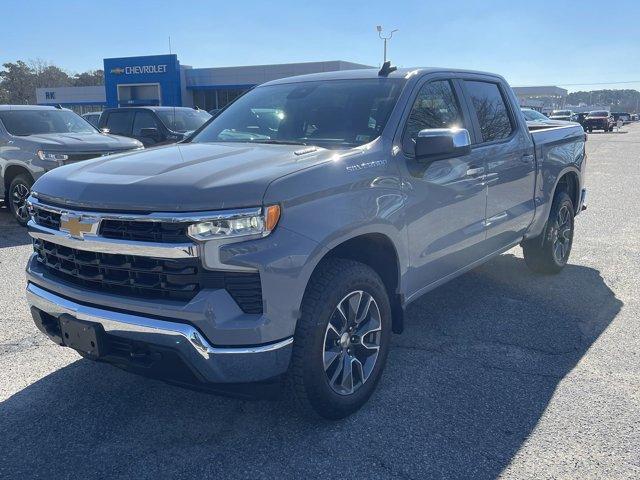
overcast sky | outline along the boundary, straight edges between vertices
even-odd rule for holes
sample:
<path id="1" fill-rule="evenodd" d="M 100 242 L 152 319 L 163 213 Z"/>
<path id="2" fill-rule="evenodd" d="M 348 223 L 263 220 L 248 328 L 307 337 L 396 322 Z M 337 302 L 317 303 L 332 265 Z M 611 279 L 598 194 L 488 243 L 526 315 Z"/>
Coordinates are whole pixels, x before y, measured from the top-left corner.
<path id="1" fill-rule="evenodd" d="M 2 23 L 0 30 L 0 62 L 40 58 L 74 72 L 102 68 L 102 58 L 166 53 L 169 49 L 168 36 L 181 63 L 198 67 L 227 66 L 329 60 L 339 59 L 378 66 L 382 57 L 382 43 L 377 37 L 375 26 L 381 23 L 387 30 L 399 28 L 389 46 L 389 56 L 397 66 L 440 66 L 486 70 L 504 75 L 512 85 L 560 85 L 572 91 L 606 88 L 640 88 L 640 1 L 619 0 L 615 1 L 451 1 L 306 1 L 302 0 L 184 1 L 23 1 L 3 0 L 0 4 Z"/>

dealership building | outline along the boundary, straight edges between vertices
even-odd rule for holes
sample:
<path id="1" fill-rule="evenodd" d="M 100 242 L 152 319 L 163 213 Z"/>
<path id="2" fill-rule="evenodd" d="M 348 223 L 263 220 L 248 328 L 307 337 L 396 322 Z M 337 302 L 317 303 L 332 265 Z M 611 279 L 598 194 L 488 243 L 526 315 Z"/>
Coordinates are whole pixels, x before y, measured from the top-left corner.
<path id="1" fill-rule="evenodd" d="M 332 61 L 229 67 L 195 68 L 180 64 L 176 54 L 104 59 L 104 86 L 74 87 L 55 87 L 37 88 L 36 93 L 37 103 L 43 105 L 58 105 L 75 110 L 79 113 L 98 110 L 108 107 L 127 106 L 148 106 L 152 105 L 197 107 L 207 110 L 222 108 L 242 94 L 255 86 L 268 81 L 290 76 L 341 70 L 348 70 L 374 67 L 345 61 Z"/>

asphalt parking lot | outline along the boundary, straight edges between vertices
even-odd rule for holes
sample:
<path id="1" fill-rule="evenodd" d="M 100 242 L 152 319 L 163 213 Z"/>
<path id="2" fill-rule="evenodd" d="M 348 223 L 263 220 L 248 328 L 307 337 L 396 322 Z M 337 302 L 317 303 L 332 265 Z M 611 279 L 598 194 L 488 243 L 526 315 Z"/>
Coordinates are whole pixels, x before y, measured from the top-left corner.
<path id="1" fill-rule="evenodd" d="M 0 478 L 8 478 L 355 478 L 598 478 L 640 478 L 640 134 L 640 124 L 613 133 L 588 135 L 588 165 L 589 209 L 579 216 L 571 262 L 560 275 L 549 277 L 529 273 L 518 248 L 428 294 L 409 308 L 404 335 L 396 336 L 385 374 L 371 401 L 357 414 L 341 422 L 311 422 L 297 415 L 287 400 L 244 401 L 193 392 L 125 373 L 108 365 L 96 364 L 50 342 L 33 326 L 25 302 L 23 269 L 31 249 L 25 230 L 13 224 L 6 210 L 0 209 Z"/>

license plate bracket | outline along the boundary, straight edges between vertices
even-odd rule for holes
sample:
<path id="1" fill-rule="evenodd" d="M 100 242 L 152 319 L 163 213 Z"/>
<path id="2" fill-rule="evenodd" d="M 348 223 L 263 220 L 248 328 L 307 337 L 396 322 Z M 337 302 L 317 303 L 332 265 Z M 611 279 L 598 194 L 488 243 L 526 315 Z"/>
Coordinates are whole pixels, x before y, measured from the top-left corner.
<path id="1" fill-rule="evenodd" d="M 62 315 L 59 319 L 61 332 L 64 345 L 87 354 L 94 357 L 99 357 L 101 353 L 101 347 L 99 326 L 93 323 L 79 320 L 70 315 Z"/>

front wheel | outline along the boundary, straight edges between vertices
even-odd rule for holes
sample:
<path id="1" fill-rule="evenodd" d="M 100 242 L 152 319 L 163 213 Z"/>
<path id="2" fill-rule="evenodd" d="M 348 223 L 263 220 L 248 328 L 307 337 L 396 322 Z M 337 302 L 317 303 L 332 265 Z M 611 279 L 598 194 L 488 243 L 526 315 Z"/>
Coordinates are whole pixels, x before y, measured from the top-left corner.
<path id="1" fill-rule="evenodd" d="M 328 419 L 341 419 L 357 411 L 371 396 L 382 374 L 388 353 L 391 334 L 391 311 L 388 296 L 384 285 L 375 271 L 362 263 L 343 259 L 331 259 L 322 263 L 312 277 L 304 297 L 301 316 L 296 327 L 291 365 L 288 380 L 294 396 L 306 413 L 316 414 Z"/>
<path id="2" fill-rule="evenodd" d="M 8 195 L 9 208 L 14 217 L 19 224 L 25 227 L 29 219 L 29 215 L 27 207 L 27 202 L 33 182 L 28 176 L 22 174 L 16 176 L 12 181 L 9 188 Z"/>
<path id="3" fill-rule="evenodd" d="M 568 261 L 572 246 L 574 231 L 574 207 L 570 196 L 565 192 L 559 192 L 554 198 L 551 210 L 542 236 L 527 240 L 522 244 L 524 257 L 527 266 L 534 271 L 541 273 L 557 273 L 561 271 Z"/>

